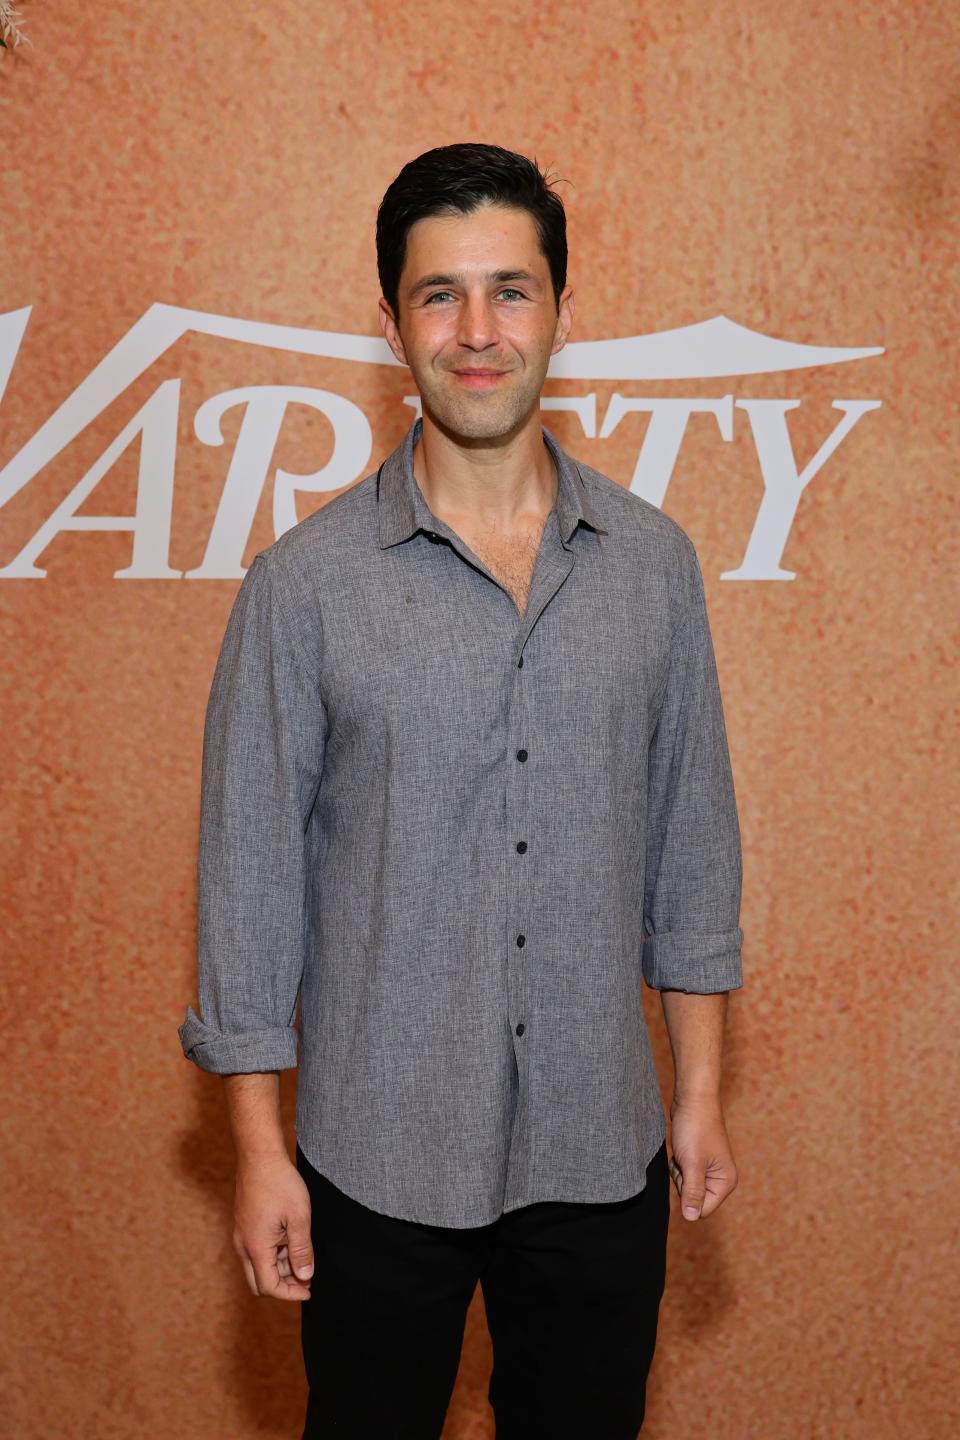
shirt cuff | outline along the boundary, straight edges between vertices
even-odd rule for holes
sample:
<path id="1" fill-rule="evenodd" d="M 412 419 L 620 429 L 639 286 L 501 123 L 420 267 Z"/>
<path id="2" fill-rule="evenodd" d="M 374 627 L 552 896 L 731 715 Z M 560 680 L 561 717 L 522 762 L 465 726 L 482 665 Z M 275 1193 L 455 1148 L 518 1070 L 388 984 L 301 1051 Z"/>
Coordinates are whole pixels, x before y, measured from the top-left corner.
<path id="1" fill-rule="evenodd" d="M 263 1073 L 298 1067 L 297 1045 L 298 1030 L 293 1026 L 272 1028 L 240 1033 L 226 1034 L 213 1030 L 188 1006 L 185 1020 L 178 1030 L 181 1046 L 185 1057 L 207 1072 L 222 1074 L 243 1073 Z"/>
<path id="2" fill-rule="evenodd" d="M 693 993 L 712 993 L 743 987 L 741 949 L 744 931 L 740 927 L 728 932 L 670 931 L 644 937 L 641 953 L 643 975 L 648 987 L 656 989 L 675 989 Z"/>

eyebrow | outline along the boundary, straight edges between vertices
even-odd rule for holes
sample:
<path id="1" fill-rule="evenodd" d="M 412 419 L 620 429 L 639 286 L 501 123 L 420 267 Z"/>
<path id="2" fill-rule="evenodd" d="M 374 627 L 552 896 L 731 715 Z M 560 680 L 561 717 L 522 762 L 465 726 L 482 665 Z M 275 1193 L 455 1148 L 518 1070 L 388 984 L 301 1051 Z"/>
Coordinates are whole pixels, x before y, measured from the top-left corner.
<path id="1" fill-rule="evenodd" d="M 446 274 L 432 274 L 419 279 L 408 293 L 410 299 L 426 289 L 436 286 L 447 286 L 462 285 L 466 277 L 460 272 Z M 516 280 L 525 281 L 534 285 L 539 285 L 539 279 L 530 272 L 522 269 L 498 270 L 489 273 L 485 278 L 490 282 L 499 283 Z"/>

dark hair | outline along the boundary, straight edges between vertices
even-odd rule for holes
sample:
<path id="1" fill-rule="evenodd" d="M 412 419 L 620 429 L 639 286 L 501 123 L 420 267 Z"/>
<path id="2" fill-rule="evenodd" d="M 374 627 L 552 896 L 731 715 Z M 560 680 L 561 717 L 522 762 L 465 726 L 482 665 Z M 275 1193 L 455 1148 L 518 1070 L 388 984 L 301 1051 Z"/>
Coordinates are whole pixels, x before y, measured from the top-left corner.
<path id="1" fill-rule="evenodd" d="M 485 204 L 499 204 L 528 211 L 535 224 L 541 249 L 549 265 L 556 305 L 566 284 L 567 257 L 566 218 L 562 198 L 551 189 L 546 173 L 527 157 L 495 145 L 475 143 L 457 143 L 430 149 L 406 164 L 389 185 L 378 208 L 376 227 L 377 265 L 382 292 L 397 319 L 399 283 L 405 259 L 408 232 L 418 220 L 435 214 L 470 213 Z"/>

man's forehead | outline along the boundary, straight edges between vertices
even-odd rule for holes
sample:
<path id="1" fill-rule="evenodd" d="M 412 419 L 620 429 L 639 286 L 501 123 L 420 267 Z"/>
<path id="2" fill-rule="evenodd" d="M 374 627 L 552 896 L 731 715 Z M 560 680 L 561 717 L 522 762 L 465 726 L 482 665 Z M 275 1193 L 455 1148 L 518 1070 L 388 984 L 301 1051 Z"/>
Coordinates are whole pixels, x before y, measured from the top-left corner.
<path id="1" fill-rule="evenodd" d="M 407 234 L 406 261 L 441 260 L 445 253 L 461 268 L 477 271 L 489 267 L 500 269 L 527 268 L 538 272 L 546 265 L 535 224 L 529 212 L 515 207 L 489 204 L 467 213 L 443 212 L 422 218 L 414 223 Z"/>

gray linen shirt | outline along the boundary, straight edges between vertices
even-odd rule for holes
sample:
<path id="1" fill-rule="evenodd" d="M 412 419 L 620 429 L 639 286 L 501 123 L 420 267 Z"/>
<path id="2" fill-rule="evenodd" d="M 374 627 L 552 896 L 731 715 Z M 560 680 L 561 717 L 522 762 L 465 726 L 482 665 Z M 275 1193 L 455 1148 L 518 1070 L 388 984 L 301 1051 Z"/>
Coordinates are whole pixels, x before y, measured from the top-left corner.
<path id="1" fill-rule="evenodd" d="M 308 1161 L 350 1196 L 382 1214 L 444 1226 L 477 1227 L 533 1201 L 615 1202 L 645 1187 L 645 1168 L 666 1137 L 665 1116 L 642 1007 L 642 984 L 705 994 L 741 987 L 741 847 L 732 773 L 699 559 L 686 531 L 657 507 L 564 452 L 545 426 L 542 433 L 558 470 L 558 495 L 543 532 L 525 613 L 457 533 L 431 513 L 412 470 L 419 418 L 387 461 L 255 556 L 236 593 L 213 678 L 203 739 L 198 884 L 199 1016 L 190 1006 L 178 1033 L 185 1056 L 211 1073 L 266 1072 L 299 1066 L 295 1132 Z"/>

